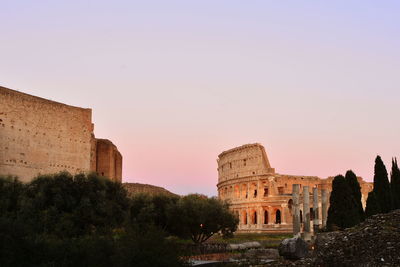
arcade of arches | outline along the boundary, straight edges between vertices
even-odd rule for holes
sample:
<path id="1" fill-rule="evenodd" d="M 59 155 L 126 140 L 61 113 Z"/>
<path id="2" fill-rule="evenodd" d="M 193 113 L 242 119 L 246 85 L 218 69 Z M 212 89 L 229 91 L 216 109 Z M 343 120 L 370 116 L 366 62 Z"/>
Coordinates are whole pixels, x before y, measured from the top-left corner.
<path id="1" fill-rule="evenodd" d="M 292 216 L 292 188 L 293 184 L 300 184 L 300 191 L 303 186 L 309 186 L 310 189 L 316 187 L 320 189 L 324 189 L 331 190 L 332 177 L 324 179 L 314 176 L 302 176 L 284 175 L 275 173 L 275 169 L 271 167 L 264 148 L 261 144 L 249 144 L 243 146 L 231 149 L 220 154 L 218 158 L 218 195 L 221 200 L 229 201 L 231 208 L 239 219 L 238 232 L 285 232 L 289 233 L 293 231 Z M 364 205 L 369 191 L 372 191 L 372 184 L 364 181 L 359 176 L 359 180 L 362 191 L 362 200 Z M 311 220 L 313 217 L 312 194 L 310 194 L 310 210 Z M 301 206 L 300 214 L 301 218 L 303 213 Z M 319 210 L 321 213 L 321 203 L 319 203 Z M 320 213 L 319 218 L 322 217 Z"/>

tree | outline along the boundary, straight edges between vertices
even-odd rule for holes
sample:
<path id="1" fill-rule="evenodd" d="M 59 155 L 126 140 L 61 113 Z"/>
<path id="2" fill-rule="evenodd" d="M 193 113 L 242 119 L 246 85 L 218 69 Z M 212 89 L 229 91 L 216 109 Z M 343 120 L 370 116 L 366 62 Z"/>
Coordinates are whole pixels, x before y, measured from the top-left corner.
<path id="1" fill-rule="evenodd" d="M 361 192 L 361 188 L 356 175 L 355 174 L 352 170 L 348 170 L 345 175 L 345 179 L 350 188 L 358 210 L 360 220 L 362 221 L 365 219 L 365 215 L 361 199 L 362 195 Z"/>
<path id="2" fill-rule="evenodd" d="M 378 202 L 381 209 L 380 212 L 385 213 L 389 212 L 392 208 L 392 203 L 390 186 L 388 178 L 388 174 L 385 166 L 379 154 L 376 158 L 375 162 L 374 173 L 374 188 L 373 190 L 377 199 Z"/>
<path id="3" fill-rule="evenodd" d="M 68 173 L 64 172 L 55 175 L 39 176 L 26 185 L 26 189 L 21 201 L 20 217 L 24 219 L 26 224 L 32 227 L 32 231 L 41 234 L 57 235 L 59 238 L 80 236 L 97 232 L 102 233 L 111 231 L 115 228 L 119 228 L 126 220 L 129 208 L 129 200 L 121 184 L 93 174 L 86 176 L 82 174 L 73 176 Z"/>
<path id="4" fill-rule="evenodd" d="M 342 175 L 338 175 L 333 179 L 332 186 L 332 190 L 330 198 L 330 206 L 328 210 L 327 227 L 329 230 L 333 230 L 336 228 L 342 229 L 354 226 L 360 222 L 359 212 L 358 207 L 352 193 L 351 189 L 345 179 Z"/>
<path id="5" fill-rule="evenodd" d="M 167 213 L 171 206 L 175 205 L 179 198 L 177 196 L 157 195 L 152 196 L 148 194 L 137 194 L 131 198 L 130 219 L 132 225 L 136 225 L 142 228 L 146 228 L 148 227 L 155 226 L 163 230 L 167 230 L 167 223 L 168 217 Z"/>
<path id="6" fill-rule="evenodd" d="M 400 170 L 397 163 L 397 159 L 395 158 L 396 159 L 392 159 L 391 181 L 391 191 L 393 203 L 393 209 L 400 209 Z"/>
<path id="7" fill-rule="evenodd" d="M 191 238 L 194 243 L 202 243 L 216 233 L 221 232 L 224 236 L 231 235 L 237 228 L 238 220 L 234 214 L 229 209 L 229 205 L 215 198 L 208 198 L 208 197 L 196 194 L 191 194 L 179 199 L 176 205 L 171 208 L 168 213 L 168 230 L 179 237 L 186 238 Z"/>
<path id="8" fill-rule="evenodd" d="M 366 217 L 369 217 L 373 215 L 377 214 L 381 212 L 381 208 L 380 208 L 378 200 L 374 191 L 370 191 L 372 192 L 369 192 L 366 204 L 366 208 L 365 213 L 366 213 Z"/>

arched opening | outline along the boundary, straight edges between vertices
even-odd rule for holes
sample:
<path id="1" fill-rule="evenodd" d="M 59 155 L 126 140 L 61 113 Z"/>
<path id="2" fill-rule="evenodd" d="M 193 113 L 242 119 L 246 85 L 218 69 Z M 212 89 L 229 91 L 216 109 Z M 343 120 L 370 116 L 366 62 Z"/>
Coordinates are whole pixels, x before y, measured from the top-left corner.
<path id="1" fill-rule="evenodd" d="M 264 224 L 268 224 L 268 211 L 266 210 L 264 210 Z"/>
<path id="2" fill-rule="evenodd" d="M 254 211 L 253 216 L 253 224 L 257 224 L 257 213 L 258 212 Z"/>
<path id="3" fill-rule="evenodd" d="M 242 214 L 243 216 L 243 224 L 246 225 L 247 225 L 247 212 L 244 211 Z"/>
<path id="4" fill-rule="evenodd" d="M 275 222 L 277 224 L 281 224 L 281 211 L 279 209 L 276 211 L 276 215 Z"/>
<path id="5" fill-rule="evenodd" d="M 303 221 L 303 217 L 302 210 L 300 210 L 300 223 L 304 222 Z"/>
<path id="6" fill-rule="evenodd" d="M 313 208 L 310 208 L 310 219 L 311 221 L 314 220 L 314 212 Z"/>

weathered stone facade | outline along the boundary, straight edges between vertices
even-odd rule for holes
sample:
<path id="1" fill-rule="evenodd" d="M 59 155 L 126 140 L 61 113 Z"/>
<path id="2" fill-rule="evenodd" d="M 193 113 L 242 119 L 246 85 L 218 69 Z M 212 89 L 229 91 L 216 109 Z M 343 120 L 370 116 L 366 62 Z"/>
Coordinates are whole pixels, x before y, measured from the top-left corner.
<path id="1" fill-rule="evenodd" d="M 239 232 L 285 232 L 289 233 L 293 232 L 293 219 L 292 208 L 293 204 L 292 193 L 293 184 L 299 184 L 301 193 L 303 186 L 309 186 L 311 192 L 313 187 L 314 188 L 331 190 L 332 177 L 324 179 L 314 176 L 302 176 L 284 175 L 275 173 L 275 169 L 271 167 L 267 155 L 263 146 L 259 144 L 247 144 L 221 153 L 218 157 L 218 195 L 220 199 L 229 201 L 231 204 L 231 208 L 239 218 Z M 362 191 L 362 200 L 364 207 L 369 192 L 372 190 L 372 184 L 364 181 L 359 176 L 359 180 Z M 313 203 L 313 195 L 310 193 L 310 203 Z M 319 210 L 321 213 L 321 203 L 319 203 Z M 321 214 L 317 217 L 321 220 L 322 216 Z M 301 218 L 303 213 L 301 209 L 300 214 Z M 310 214 L 313 214 L 312 209 L 311 207 Z"/>
<path id="2" fill-rule="evenodd" d="M 93 171 L 108 177 L 113 180 L 121 182 L 122 178 L 122 157 L 115 146 L 110 141 L 102 139 L 96 139 L 93 132 L 92 113 L 91 109 L 79 108 L 48 100 L 6 88 L 0 86 L 0 175 L 14 175 L 19 177 L 22 181 L 27 182 L 39 174 L 46 174 L 67 171 L 73 174 L 83 172 Z"/>

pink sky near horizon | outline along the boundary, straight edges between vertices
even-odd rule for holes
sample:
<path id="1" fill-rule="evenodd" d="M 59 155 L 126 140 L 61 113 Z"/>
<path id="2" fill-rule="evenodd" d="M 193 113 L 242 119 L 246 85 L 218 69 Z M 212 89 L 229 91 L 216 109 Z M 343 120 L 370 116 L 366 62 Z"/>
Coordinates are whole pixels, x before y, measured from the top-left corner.
<path id="1" fill-rule="evenodd" d="M 179 194 L 196 192 L 216 196 L 217 170 L 216 158 L 222 151 L 248 143 L 260 143 L 265 146 L 271 164 L 279 174 L 333 176 L 351 169 L 368 181 L 372 181 L 375 156 L 381 155 L 389 172 L 391 157 L 400 156 L 399 90 L 400 78 L 400 4 L 393 1 L 374 2 L 340 1 L 322 4 L 299 1 L 290 5 L 271 1 L 257 1 L 247 4 L 237 1 L 189 1 L 151 1 L 144 3 L 132 1 L 97 1 L 95 5 L 89 1 L 45 1 L 40 5 L 33 1 L 4 1 L 0 9 L 3 22 L 0 26 L 0 85 L 71 105 L 92 108 L 96 137 L 112 139 L 124 156 L 123 181 L 154 184 Z"/>

